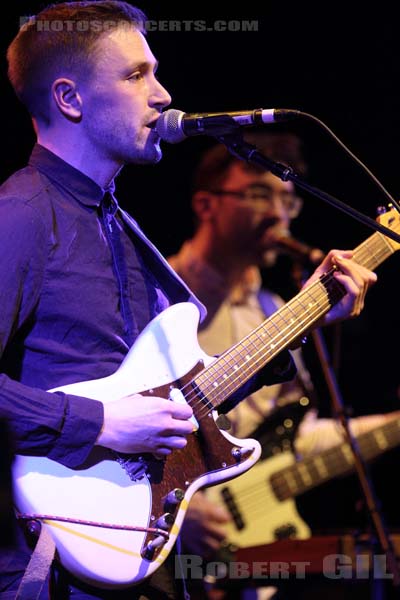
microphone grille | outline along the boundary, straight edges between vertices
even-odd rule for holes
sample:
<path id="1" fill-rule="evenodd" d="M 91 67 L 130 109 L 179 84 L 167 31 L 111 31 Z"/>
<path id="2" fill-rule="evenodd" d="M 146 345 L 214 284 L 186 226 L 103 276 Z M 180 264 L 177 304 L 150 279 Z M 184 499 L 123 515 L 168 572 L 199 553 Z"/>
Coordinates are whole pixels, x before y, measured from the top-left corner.
<path id="1" fill-rule="evenodd" d="M 163 112 L 157 120 L 155 129 L 162 140 L 171 143 L 177 143 L 183 141 L 187 136 L 183 132 L 181 124 L 183 113 L 182 111 L 175 109 L 170 109 Z"/>

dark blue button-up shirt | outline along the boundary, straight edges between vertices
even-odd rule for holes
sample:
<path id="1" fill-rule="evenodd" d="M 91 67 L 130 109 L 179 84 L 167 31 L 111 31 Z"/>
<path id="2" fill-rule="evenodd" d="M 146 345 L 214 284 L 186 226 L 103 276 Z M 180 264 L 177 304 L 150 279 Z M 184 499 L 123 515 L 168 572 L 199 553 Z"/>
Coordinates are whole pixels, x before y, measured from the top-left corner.
<path id="1" fill-rule="evenodd" d="M 127 214 L 116 209 L 111 189 L 108 194 L 92 180 L 41 146 L 36 144 L 28 166 L 12 176 L 0 189 L 0 416 L 9 420 L 19 453 L 45 455 L 70 467 L 83 463 L 92 448 L 103 422 L 103 407 L 101 402 L 60 392 L 51 393 L 46 390 L 72 383 L 105 377 L 116 371 L 139 333 L 151 319 L 171 303 L 190 300 L 196 303 L 203 317 L 205 309 Z M 292 377 L 295 370 L 287 355 L 248 383 L 232 399 L 230 406 L 261 385 Z"/>
<path id="2" fill-rule="evenodd" d="M 103 423 L 103 404 L 95 400 L 47 390 L 75 382 L 101 378 L 111 374 L 117 370 L 137 336 L 149 320 L 171 303 L 189 300 L 195 302 L 204 318 L 204 308 L 126 213 L 116 209 L 112 194 L 106 193 L 93 181 L 38 144 L 34 149 L 28 166 L 12 176 L 0 189 L 0 416 L 8 419 L 18 453 L 44 455 L 73 468 L 83 463 L 93 446 Z M 0 551 L 0 587 L 9 585 L 25 567 L 29 559 L 29 550 L 21 537 L 15 550 Z M 242 387 L 231 401 L 236 402 L 261 385 L 294 376 L 293 365 L 287 355 Z"/>
<path id="3" fill-rule="evenodd" d="M 83 462 L 95 442 L 103 422 L 103 408 L 100 402 L 57 392 L 51 393 L 43 391 L 69 383 L 105 377 L 116 371 L 138 334 L 148 322 L 171 302 L 193 299 L 187 287 L 173 275 L 169 267 L 133 221 L 103 200 L 105 192 L 96 183 L 38 144 L 34 149 L 28 167 L 12 176 L 0 189 L 0 369 L 0 415 L 9 418 L 19 453 L 46 455 L 72 468 Z"/>

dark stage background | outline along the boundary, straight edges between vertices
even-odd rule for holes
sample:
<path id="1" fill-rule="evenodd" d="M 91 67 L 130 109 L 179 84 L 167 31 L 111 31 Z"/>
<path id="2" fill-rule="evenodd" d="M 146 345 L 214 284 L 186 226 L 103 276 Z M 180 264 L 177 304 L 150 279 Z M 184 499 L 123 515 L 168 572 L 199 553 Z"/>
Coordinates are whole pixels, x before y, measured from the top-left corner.
<path id="1" fill-rule="evenodd" d="M 318 116 L 366 164 L 395 198 L 399 198 L 400 180 L 398 165 L 398 147 L 400 138 L 398 21 L 392 3 L 382 1 L 369 8 L 358 2 L 319 3 L 317 8 L 304 3 L 267 2 L 245 2 L 238 8 L 221 9 L 199 4 L 178 8 L 177 2 L 140 4 L 154 21 L 176 20 L 191 31 L 156 31 L 148 34 L 149 43 L 160 62 L 159 78 L 173 96 L 172 106 L 187 112 L 223 111 L 262 107 L 294 108 Z M 332 331 L 325 332 L 329 349 L 336 356 L 340 388 L 346 404 L 357 414 L 394 410 L 399 405 L 398 388 L 400 383 L 397 344 L 400 320 L 397 297 L 400 256 L 396 254 L 378 269 L 379 281 L 370 293 L 362 316 L 341 326 L 339 344 Z M 164 144 L 164 158 L 157 166 L 127 167 L 118 178 L 118 196 L 122 205 L 129 210 L 165 255 L 174 252 L 191 229 L 189 198 L 191 172 L 200 154 L 212 141 L 206 138 L 193 138 L 175 146 Z M 303 135 L 310 167 L 307 180 L 371 217 L 375 217 L 376 206 L 387 203 L 384 195 L 371 180 L 320 127 L 309 121 L 293 122 L 287 128 Z M 354 247 L 372 233 L 370 229 L 311 195 L 306 195 L 304 211 L 292 229 L 299 238 L 324 250 Z M 2 133 L 0 172 L 1 180 L 26 161 L 33 143 L 29 119 L 14 97 L 6 81 L 4 56 L 1 63 Z M 397 476 L 399 454 L 396 449 L 374 464 L 373 475 L 389 521 L 397 523 L 397 499 L 393 498 L 392 478 Z M 19 16 L 37 12 L 44 2 L 20 1 L 7 6 L 12 16 L 2 18 L 2 51 L 17 31 Z M 194 31 L 195 25 L 184 25 L 183 21 L 201 20 L 210 28 L 218 18 L 225 21 L 258 20 L 258 31 Z M 279 291 L 288 297 L 292 293 L 284 278 L 275 272 L 273 281 Z M 322 390 L 320 401 L 322 414 L 329 414 L 329 401 Z M 323 383 L 316 371 L 315 376 L 323 390 Z M 287 275 L 288 265 L 282 264 L 282 271 Z M 343 503 L 331 492 L 337 505 Z"/>

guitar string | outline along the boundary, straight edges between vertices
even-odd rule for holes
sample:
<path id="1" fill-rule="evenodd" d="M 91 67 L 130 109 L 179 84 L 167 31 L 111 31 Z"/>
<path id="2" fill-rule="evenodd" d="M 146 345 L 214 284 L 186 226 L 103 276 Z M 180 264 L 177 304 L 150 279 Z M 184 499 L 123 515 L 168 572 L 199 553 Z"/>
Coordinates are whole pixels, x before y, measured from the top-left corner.
<path id="1" fill-rule="evenodd" d="M 244 383 L 246 380 L 245 375 L 254 373 L 254 366 L 262 365 L 266 357 L 271 354 L 271 349 L 276 350 L 270 347 L 275 344 L 277 339 L 286 339 L 286 341 L 300 336 L 302 332 L 314 321 L 324 313 L 321 311 L 327 312 L 331 305 L 328 299 L 325 288 L 319 297 L 312 296 L 313 302 L 318 304 L 315 310 L 306 310 L 307 318 L 293 328 L 292 323 L 288 323 L 284 329 L 280 329 L 275 337 L 268 339 L 269 348 L 263 347 L 258 349 L 254 354 L 251 363 L 248 360 L 242 367 L 242 371 L 239 370 L 239 365 L 234 365 L 235 371 L 238 375 L 229 380 L 224 379 L 217 390 L 212 383 L 201 390 L 202 395 L 207 398 L 207 394 L 213 393 L 215 399 L 219 400 L 221 397 L 225 399 L 228 395 L 225 391 L 238 382 Z M 203 407 L 204 403 L 201 399 L 197 400 L 198 396 L 195 390 L 191 389 L 189 393 L 185 396 L 190 406 L 193 397 L 198 403 L 193 405 L 196 408 L 199 404 Z M 197 415 L 201 420 L 209 411 L 206 407 L 206 411 Z M 214 408 L 215 404 L 210 400 L 208 400 L 210 406 Z M 221 369 L 217 376 L 223 376 L 224 371 Z M 244 345 L 242 340 L 237 346 Z M 286 333 L 290 328 L 290 336 Z M 255 335 L 256 330 L 249 335 Z M 324 305 L 319 301 L 323 299 Z M 265 323 L 258 329 L 262 329 Z M 220 360 L 223 361 L 223 354 Z M 215 364 L 213 363 L 214 368 L 215 371 Z M 335 279 L 332 276 L 331 280 Z"/>
<path id="2" fill-rule="evenodd" d="M 204 406 L 204 399 L 209 403 L 209 407 L 205 407 L 206 412 L 202 415 L 198 415 L 200 419 L 208 413 L 210 408 L 214 408 L 212 401 L 206 399 L 211 390 L 215 392 L 215 388 L 212 384 L 205 388 L 206 389 L 201 389 L 201 391 L 203 398 L 198 399 L 197 406 L 199 405 Z M 184 393 L 185 388 L 190 387 L 189 393 L 185 396 L 188 403 L 192 405 L 191 403 L 193 398 L 196 400 L 198 396 L 197 392 L 190 386 L 200 377 L 198 376 L 204 375 L 203 371 L 192 380 L 192 381 L 183 386 L 181 390 Z M 329 284 L 332 281 L 333 277 L 326 277 L 331 275 L 335 271 L 330 271 L 313 285 L 306 288 L 297 296 L 293 300 L 300 302 L 299 296 L 301 296 L 303 291 L 307 295 L 306 293 L 312 288 L 318 289 L 319 285 L 325 276 Z M 225 387 L 222 383 L 219 389 L 222 392 L 224 392 L 227 386 L 226 384 L 231 385 L 239 380 L 240 380 L 240 376 L 227 382 L 225 378 Z M 321 295 L 322 298 L 326 298 L 328 292 L 324 289 Z M 388 253 L 383 248 L 381 252 L 382 256 Z M 246 337 L 245 339 L 238 343 L 238 346 L 243 345 L 243 342 L 246 341 Z M 214 366 L 215 370 L 215 365 L 213 362 L 206 370 Z M 253 331 L 248 337 L 255 334 L 257 330 Z M 274 343 L 275 338 L 271 339 L 273 340 L 269 340 L 269 343 Z M 368 257 L 372 253 L 367 249 Z M 309 319 L 307 322 L 307 325 L 313 321 Z M 266 351 L 262 358 L 268 354 Z M 192 408 L 196 408 L 196 404 L 194 404 Z M 283 309 L 288 306 L 289 305 L 284 305 Z M 223 372 L 222 372 L 217 376 L 221 376 Z M 265 322 L 260 326 L 261 329 Z M 245 369 L 248 373 L 249 368 Z M 359 251 L 359 255 L 363 254 Z M 357 258 L 362 258 L 362 255 Z M 317 301 L 318 303 L 319 299 L 318 297 Z M 219 358 L 223 358 L 223 355 Z M 363 262 L 366 264 L 366 261 Z M 261 351 L 257 351 L 257 353 Z M 328 307 L 329 309 L 329 302 Z M 218 394 L 217 397 L 218 399 Z"/>
<path id="3" fill-rule="evenodd" d="M 289 465 L 272 473 L 265 474 L 258 482 L 254 481 L 241 490 L 235 492 L 231 490 L 231 501 L 235 505 L 239 500 L 246 503 L 246 509 L 254 511 L 260 508 L 265 512 L 265 501 L 273 498 L 276 502 L 280 502 L 291 499 L 318 485 L 339 476 L 345 475 L 354 470 L 354 462 L 346 462 L 346 466 L 342 469 L 343 459 L 348 460 L 342 443 L 323 452 L 326 456 L 318 455 L 301 460 L 299 465 L 296 461 Z M 383 450 L 376 455 L 377 442 L 371 439 L 375 432 L 372 430 L 358 437 L 361 453 L 366 456 L 366 460 L 370 460 L 378 456 Z M 399 436 L 392 435 L 399 433 L 400 420 L 396 418 L 380 427 L 380 435 L 384 435 L 383 428 L 392 445 L 387 447 L 385 451 L 391 449 Z M 256 498 L 261 486 L 268 480 L 270 491 L 261 492 L 262 498 Z M 323 469 L 327 471 L 327 475 L 322 475 L 315 463 L 316 459 L 323 460 Z M 294 492 L 287 480 L 288 473 L 297 488 Z M 302 466 L 307 472 L 307 477 L 310 481 L 305 481 L 300 472 Z M 316 482 L 311 469 L 318 474 Z M 223 502 L 229 507 L 230 502 Z M 271 456 L 267 461 L 276 458 Z M 229 483 L 225 487 L 229 489 Z"/>
<path id="4" fill-rule="evenodd" d="M 357 437 L 357 442 L 359 445 L 361 454 L 368 460 L 375 458 L 380 454 L 394 447 L 398 439 L 398 432 L 400 424 L 399 417 L 395 418 Z M 349 444 L 343 441 L 343 443 L 328 449 L 322 453 L 323 456 L 326 451 L 326 457 L 319 455 L 310 456 L 301 461 L 311 478 L 313 477 L 309 470 L 312 469 L 318 473 L 318 477 L 324 478 L 315 462 L 322 459 L 324 464 L 323 469 L 325 465 L 331 470 L 338 465 L 340 459 L 347 459 L 348 454 Z M 291 472 L 292 468 L 289 466 L 282 470 L 273 487 L 282 493 L 289 487 L 284 478 Z M 298 473 L 297 479 L 299 480 L 301 485 L 307 488 L 308 484 L 304 481 L 296 463 L 293 464 L 293 470 Z M 386 445 L 383 449 L 381 446 L 381 440 L 374 440 L 373 437 L 376 433 L 377 428 L 379 431 L 379 435 L 384 436 Z M 351 454 L 352 463 L 347 463 L 347 467 L 352 468 L 355 463 Z M 378 454 L 376 451 L 377 447 L 379 450 Z"/>
<path id="5" fill-rule="evenodd" d="M 343 453 L 337 449 L 331 449 L 329 456 L 325 457 L 324 463 L 328 469 L 337 466 L 338 462 L 336 454 L 343 457 Z M 289 487 L 287 483 L 284 479 L 284 473 L 281 473 L 278 479 L 278 486 L 275 481 L 274 489 L 278 492 L 283 490 L 286 491 Z M 255 486 L 248 486 L 247 490 L 240 495 L 241 499 L 249 496 L 254 498 L 254 494 Z M 369 448 L 373 449 L 377 447 L 371 443 L 364 443 L 359 439 L 359 443 L 363 445 L 362 451 L 366 453 Z M 248 509 L 255 509 L 252 507 L 260 508 L 265 511 L 265 508 L 259 504 L 249 503 Z M 272 492 L 263 495 L 263 501 L 268 500 L 269 497 L 275 497 L 277 496 Z M 312 457 L 306 460 L 313 468 L 317 470 L 317 467 L 313 464 L 314 460 Z M 354 463 L 348 465 L 348 470 L 352 470 Z M 382 251 L 381 254 L 383 256 L 387 255 L 387 252 Z M 290 472 L 291 467 L 287 467 L 285 471 Z M 396 426 L 396 420 L 395 422 L 387 425 Z M 300 482 L 302 483 L 301 475 L 299 473 Z M 236 493 L 236 498 L 240 497 Z M 277 505 L 276 509 L 280 507 Z M 381 263 L 377 260 L 378 264 Z"/>
<path id="6" fill-rule="evenodd" d="M 200 409 L 197 415 L 200 419 L 209 413 L 210 406 L 214 408 L 231 395 L 256 372 L 283 349 L 282 340 L 286 347 L 295 337 L 299 337 L 303 331 L 329 309 L 331 305 L 324 294 L 321 294 L 323 303 L 317 298 L 318 307 L 314 310 L 307 309 L 307 318 L 293 328 L 289 322 L 283 329 L 278 330 L 276 335 L 268 340 L 267 344 L 262 348 L 258 348 L 251 356 L 251 360 L 247 358 L 249 351 L 246 352 L 246 357 L 238 355 L 238 359 L 244 362 L 232 364 L 232 358 L 229 363 L 223 364 L 221 368 L 216 373 L 216 377 L 223 378 L 217 389 L 214 383 L 209 384 L 204 388 L 200 387 L 201 394 L 208 400 L 208 407 L 204 405 L 201 398 L 193 394 L 191 399 L 190 392 L 186 398 L 189 404 L 195 409 L 200 405 Z M 226 368 L 231 370 L 234 369 L 234 376 L 229 378 L 226 374 Z M 277 340 L 281 344 L 278 352 L 275 347 Z M 214 370 L 218 366 L 214 365 Z M 256 341 L 260 341 L 259 337 Z"/>
<path id="7" fill-rule="evenodd" d="M 371 251 L 367 249 L 367 253 L 370 257 Z M 207 393 L 207 390 L 205 391 L 202 390 L 203 393 L 206 397 Z M 383 255 L 388 253 L 383 250 L 381 253 Z M 211 364 L 209 368 L 211 368 L 213 365 L 215 368 L 214 362 L 212 366 Z M 310 288 L 306 288 L 306 289 L 302 291 L 306 291 Z M 363 254 L 361 253 L 363 252 L 359 252 L 359 255 Z M 202 403 L 201 399 L 200 402 L 201 403 Z M 296 300 L 298 297 L 297 295 Z M 244 339 L 242 342 L 245 341 Z M 362 256 L 359 257 L 362 258 Z M 319 283 L 317 282 L 316 282 L 317 284 Z M 199 376 L 200 375 L 196 376 L 199 377 Z M 183 387 L 182 390 L 184 389 Z M 312 287 L 311 285 L 310 287 Z M 240 345 L 240 342 L 239 343 Z M 200 374 L 201 376 L 201 373 Z M 189 398 L 189 395 L 188 396 Z"/>
<path id="8" fill-rule="evenodd" d="M 114 524 L 112 525 L 110 524 L 98 523 L 90 521 L 78 520 L 71 519 L 62 517 L 61 516 L 57 517 L 48 515 L 22 515 L 21 513 L 20 518 L 37 518 L 51 520 L 65 521 L 85 524 L 89 525 L 105 527 L 114 528 L 120 529 L 120 528 L 136 530 L 137 531 L 142 530 L 142 528 L 136 527 L 122 526 Z M 318 288 L 318 283 L 322 282 L 323 277 L 322 275 L 321 279 L 312 286 L 309 286 L 308 291 L 311 291 L 311 288 Z M 143 528 L 143 532 L 144 531 L 155 533 L 157 530 L 150 528 Z M 326 295 L 329 294 L 328 290 L 324 290 L 323 297 L 326 298 Z M 332 281 L 333 277 L 330 279 L 327 278 L 327 282 Z M 165 535 L 165 531 L 161 531 L 162 534 Z M 185 386 L 183 387 L 188 387 L 191 382 Z M 296 298 L 300 301 L 298 297 Z M 329 308 L 329 301 L 328 306 Z"/>
<path id="9" fill-rule="evenodd" d="M 49 515 L 41 515 L 37 514 L 33 515 L 29 515 L 21 514 L 20 517 L 22 519 L 29 519 L 27 518 L 38 519 L 42 520 L 46 517 L 50 520 L 54 520 L 58 521 L 64 519 L 61 517 Z M 75 519 L 71 519 L 67 517 L 67 519 L 66 517 L 67 522 L 75 522 Z M 89 522 L 88 522 L 84 524 L 89 524 Z M 201 416 L 198 418 L 202 418 Z M 101 526 L 100 524 L 97 526 Z M 186 387 L 189 385 L 187 384 L 188 385 L 184 387 Z"/>
<path id="10" fill-rule="evenodd" d="M 187 402 L 194 410 L 200 406 L 200 410 L 196 414 L 196 418 L 201 419 L 207 415 L 221 403 L 220 400 L 225 400 L 243 384 L 256 372 L 265 364 L 265 359 L 274 358 L 273 349 L 271 347 L 257 350 L 251 357 L 251 362 L 240 356 L 238 358 L 247 362 L 241 363 L 223 365 L 217 373 L 217 377 L 223 377 L 226 372 L 225 368 L 234 369 L 235 376 L 228 379 L 224 379 L 217 389 L 211 382 L 205 387 L 201 387 L 201 399 L 195 389 L 191 389 L 185 397 Z M 308 318 L 290 332 L 302 331 L 319 316 L 321 316 L 321 310 L 317 310 L 312 313 L 308 313 Z M 285 332 L 289 330 L 289 325 L 283 329 L 273 338 L 268 340 L 269 346 L 273 345 L 278 338 L 286 341 L 290 340 L 290 336 Z M 326 308 L 329 309 L 330 304 L 326 301 Z M 212 394 L 214 399 L 211 399 L 206 397 Z M 205 406 L 204 398 L 208 406 Z M 236 387 L 236 383 L 241 384 Z"/>
<path id="11" fill-rule="evenodd" d="M 36 518 L 61 521 L 64 520 L 70 522 L 78 522 L 77 520 L 66 518 L 47 515 L 22 515 L 21 513 L 20 518 Z M 123 527 L 120 526 L 115 524 L 111 525 L 111 524 L 98 523 L 87 521 L 78 521 L 83 524 L 107 527 L 114 528 L 118 529 Z M 154 533 L 153 529 L 148 528 L 147 531 L 149 534 L 151 530 L 153 534 Z M 138 530 L 141 528 L 132 527 L 133 530 Z M 327 289 L 323 295 L 326 298 Z M 130 527 L 124 527 L 128 529 Z M 143 529 L 146 530 L 146 528 Z M 322 277 L 321 280 L 322 282 Z M 312 287 L 314 286 L 309 286 Z"/>
<path id="12" fill-rule="evenodd" d="M 290 331 L 292 340 L 300 336 L 300 332 L 305 330 L 310 323 L 317 317 L 322 315 L 321 306 L 317 306 L 317 310 L 308 311 L 307 318 L 297 324 L 295 328 L 292 327 L 292 323 L 287 323 L 286 327 L 278 331 L 275 337 L 270 338 L 267 342 L 269 346 L 274 345 L 279 338 L 284 339 L 288 337 L 286 333 L 290 327 Z M 225 379 L 218 388 L 218 390 L 215 395 L 217 399 L 226 395 L 226 389 L 242 379 L 244 383 L 243 373 L 239 373 L 239 365 L 233 365 L 238 376 L 231 378 L 229 381 Z M 256 351 L 254 355 L 262 354 L 250 365 L 244 366 L 244 373 L 253 372 L 252 365 L 264 360 L 271 352 L 271 348 L 265 348 L 265 346 Z M 190 387 L 189 392 L 185 397 L 189 404 L 191 404 L 192 399 L 197 399 L 198 395 L 194 389 L 189 385 L 195 383 L 197 378 L 206 375 L 203 371 L 193 379 L 180 390 L 184 393 L 185 388 Z M 266 323 L 265 320 L 260 326 L 235 346 L 237 350 L 248 338 L 256 335 L 258 330 L 263 330 Z M 200 390 L 204 398 L 211 392 L 215 392 L 216 388 L 212 382 Z M 321 299 L 325 301 L 325 306 L 323 306 L 323 310 L 330 307 L 330 303 L 327 299 L 327 293 L 325 289 L 316 300 L 317 303 Z M 212 363 L 206 370 L 216 369 L 216 364 Z M 209 408 L 215 408 L 215 404 L 209 399 Z M 216 376 L 223 376 L 224 370 L 222 368 Z M 223 362 L 224 358 L 224 354 L 217 359 L 217 361 Z M 197 406 L 203 404 L 201 399 L 197 401 Z M 322 282 L 319 279 L 315 287 Z M 299 303 L 298 295 L 295 300 Z M 284 308 L 289 307 L 286 304 Z M 206 415 L 202 414 L 200 418 Z M 231 348 L 228 352 L 232 352 Z M 196 408 L 196 404 L 192 407 Z M 232 365 L 227 365 L 232 368 Z"/>

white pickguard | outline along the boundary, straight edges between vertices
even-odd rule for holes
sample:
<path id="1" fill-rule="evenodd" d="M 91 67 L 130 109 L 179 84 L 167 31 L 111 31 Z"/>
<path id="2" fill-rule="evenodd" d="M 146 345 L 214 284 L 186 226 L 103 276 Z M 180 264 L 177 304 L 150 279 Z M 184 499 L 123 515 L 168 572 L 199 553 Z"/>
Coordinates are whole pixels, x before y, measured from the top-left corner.
<path id="1" fill-rule="evenodd" d="M 226 497 L 228 489 L 229 498 L 228 502 L 233 501 L 235 508 L 243 521 L 243 527 L 239 529 L 233 522 L 227 526 L 227 540 L 239 547 L 248 547 L 271 543 L 278 539 L 277 533 L 284 528 L 291 527 L 296 533 L 292 536 L 298 539 L 305 539 L 311 536 L 310 529 L 298 514 L 294 499 L 280 501 L 274 493 L 269 480 L 272 474 L 292 465 L 295 461 L 292 453 L 288 451 L 267 459 L 259 461 L 252 469 L 238 478 L 227 483 L 214 486 L 206 490 L 207 496 L 219 505 L 227 506 L 224 496 Z"/>
<path id="2" fill-rule="evenodd" d="M 147 527 L 151 526 L 152 491 L 147 476 L 133 482 L 118 462 L 109 458 L 103 459 L 87 468 L 73 470 L 44 457 L 17 456 L 13 468 L 15 504 L 19 513 L 31 513 L 93 521 L 99 523 Z M 146 534 L 142 532 L 121 530 L 49 520 L 44 521 L 55 541 L 59 557 L 63 565 L 81 580 L 103 588 L 119 588 L 137 583 L 154 572 L 167 557 L 175 542 L 185 515 L 189 501 L 196 489 L 234 477 L 250 468 L 260 456 L 260 445 L 254 440 L 238 440 L 224 432 L 220 432 L 238 447 L 250 449 L 248 458 L 222 471 L 202 474 L 185 489 L 185 497 L 178 509 L 169 539 L 155 560 L 145 560 L 140 553 Z M 135 393 L 165 385 L 188 373 L 201 358 L 206 366 L 216 360 L 202 352 L 197 340 L 198 310 L 192 303 L 181 303 L 172 306 L 155 318 L 141 334 L 118 370 L 111 376 L 96 380 L 67 385 L 53 390 L 100 400 L 104 403 Z"/>

